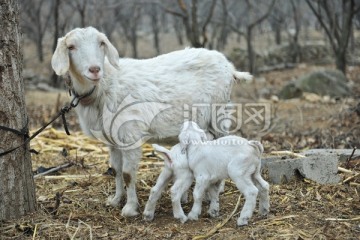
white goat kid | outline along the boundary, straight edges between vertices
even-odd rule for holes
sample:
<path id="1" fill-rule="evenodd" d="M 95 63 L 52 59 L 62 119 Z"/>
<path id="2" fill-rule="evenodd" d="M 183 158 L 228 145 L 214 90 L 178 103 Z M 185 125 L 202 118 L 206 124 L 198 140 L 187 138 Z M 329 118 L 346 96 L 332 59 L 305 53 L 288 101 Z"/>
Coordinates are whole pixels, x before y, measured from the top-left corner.
<path id="1" fill-rule="evenodd" d="M 204 129 L 216 135 L 222 135 L 214 131 L 212 124 L 211 103 L 225 103 L 229 102 L 232 82 L 237 79 L 249 80 L 253 77 L 247 72 L 237 72 L 234 67 L 220 52 L 203 49 L 187 49 L 166 54 L 150 59 L 143 60 L 127 59 L 119 59 L 118 52 L 105 35 L 101 33 L 93 27 L 74 29 L 63 37 L 58 39 L 57 47 L 52 58 L 52 66 L 57 75 L 65 75 L 68 71 L 72 81 L 73 92 L 80 95 L 92 92 L 88 97 L 81 100 L 76 109 L 81 127 L 86 134 L 95 137 L 101 137 L 108 145 L 110 149 L 110 164 L 116 172 L 116 195 L 108 202 L 113 206 L 118 206 L 125 191 L 124 182 L 126 187 L 127 202 L 122 211 L 122 216 L 133 216 L 138 214 L 138 201 L 135 188 L 136 174 L 141 155 L 141 145 L 137 144 L 142 139 L 177 136 L 183 119 L 184 104 L 202 103 L 207 106 L 198 111 L 198 124 Z M 168 107 L 157 107 L 165 105 Z M 100 134 L 105 133 L 105 137 Z"/>
<path id="2" fill-rule="evenodd" d="M 208 190 L 211 200 L 208 212 L 213 218 L 219 215 L 219 189 L 221 181 L 229 177 L 233 180 L 240 192 L 244 194 L 245 199 L 245 203 L 237 222 L 237 226 L 247 225 L 252 215 L 256 205 L 256 199 L 259 192 L 259 214 L 266 215 L 269 211 L 269 184 L 262 178 L 260 173 L 261 161 L 260 157 L 263 151 L 263 147 L 259 141 L 249 141 L 243 138 L 235 136 L 226 136 L 219 139 L 198 144 L 190 144 L 187 149 L 188 163 L 188 170 L 186 167 L 184 156 L 180 153 L 181 149 L 179 143 L 169 150 L 157 145 L 153 145 L 156 151 L 162 154 L 166 160 L 165 162 L 173 164 L 172 169 L 175 176 L 175 182 L 171 189 L 174 216 L 184 222 L 188 219 L 193 220 L 197 220 L 201 210 L 202 201 L 205 191 Z M 187 218 L 181 208 L 179 197 L 186 191 L 191 184 L 189 177 L 192 173 L 195 178 L 196 182 L 193 193 L 194 201 L 192 209 Z M 157 196 L 156 188 L 162 177 L 160 175 L 157 183 L 151 193 L 151 195 Z M 181 169 L 177 170 L 179 164 Z M 163 188 L 159 188 L 161 192 Z"/>
<path id="3" fill-rule="evenodd" d="M 217 189 L 222 179 L 230 178 L 236 185 L 239 190 L 245 197 L 245 203 L 237 221 L 237 226 L 247 225 L 252 215 L 256 205 L 256 199 L 259 192 L 259 212 L 262 216 L 268 214 L 270 205 L 269 202 L 269 184 L 261 177 L 261 155 L 263 151 L 263 147 L 261 143 L 257 141 L 248 140 L 237 136 L 226 136 L 213 141 L 206 142 L 204 145 L 191 145 L 188 147 L 189 165 L 193 172 L 196 182 L 193 193 L 194 199 L 194 204 L 191 211 L 188 215 L 189 220 L 197 220 L 201 210 L 202 199 L 205 191 L 211 184 L 215 190 L 213 194 L 217 199 L 210 201 L 217 204 L 210 204 L 209 212 L 218 213 L 218 198 Z"/>
<path id="4" fill-rule="evenodd" d="M 186 121 L 182 126 L 179 136 L 179 143 L 173 147 L 171 152 L 176 156 L 172 157 L 164 157 L 165 165 L 157 180 L 156 185 L 151 189 L 149 198 L 146 204 L 143 214 L 145 220 L 149 221 L 153 220 L 156 204 L 165 188 L 172 179 L 176 179 L 171 189 L 171 197 L 173 205 L 173 213 L 175 218 L 180 219 L 181 222 L 185 222 L 187 218 L 182 209 L 180 203 L 180 197 L 182 202 L 187 202 L 187 191 L 193 181 L 193 177 L 189 169 L 186 150 L 191 143 L 199 143 L 207 141 L 206 133 L 194 122 Z M 170 151 L 163 147 L 153 143 L 153 148 L 157 151 L 170 154 Z M 183 188 L 183 195 L 179 195 L 178 192 L 179 188 Z M 174 159 L 174 161 L 170 161 L 170 159 Z"/>
<path id="5" fill-rule="evenodd" d="M 171 190 L 171 196 L 173 212 L 174 218 L 179 219 L 183 223 L 187 221 L 187 217 L 184 212 L 181 206 L 181 201 L 186 194 L 192 183 L 194 178 L 192 173 L 189 169 L 188 162 L 185 154 L 182 153 L 182 149 L 180 144 L 176 144 L 176 145 L 172 147 L 171 151 L 163 147 L 153 143 L 153 148 L 160 153 L 164 154 L 165 165 L 156 182 L 155 186 L 151 189 L 149 198 L 146 204 L 143 214 L 144 219 L 148 221 L 153 220 L 155 211 L 156 204 L 162 193 L 170 181 L 174 179 L 173 187 L 172 185 Z"/>

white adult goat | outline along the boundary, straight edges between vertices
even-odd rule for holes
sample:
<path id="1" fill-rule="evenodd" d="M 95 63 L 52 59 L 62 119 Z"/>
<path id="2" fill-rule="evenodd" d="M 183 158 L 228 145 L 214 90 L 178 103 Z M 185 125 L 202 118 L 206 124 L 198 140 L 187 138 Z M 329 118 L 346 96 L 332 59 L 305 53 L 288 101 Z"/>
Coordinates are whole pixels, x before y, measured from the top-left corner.
<path id="1" fill-rule="evenodd" d="M 249 141 L 243 138 L 235 136 L 226 136 L 213 141 L 201 142 L 196 143 L 191 141 L 187 148 L 187 155 L 181 153 L 182 147 L 178 144 L 174 146 L 169 150 L 153 143 L 154 149 L 163 155 L 165 162 L 165 167 L 158 178 L 156 184 L 151 190 L 150 196 L 143 213 L 145 220 L 152 220 L 154 216 L 155 206 L 157 201 L 160 197 L 162 192 L 170 180 L 174 178 L 174 183 L 171 189 L 171 197 L 174 217 L 185 223 L 188 219 L 193 220 L 197 220 L 201 210 L 202 199 L 207 189 L 210 196 L 210 206 L 208 212 L 213 218 L 219 215 L 219 189 L 221 181 L 229 177 L 233 180 L 240 192 L 244 194 L 245 198 L 245 204 L 237 221 L 237 226 L 247 225 L 252 215 L 256 205 L 256 199 L 259 192 L 259 214 L 266 215 L 269 211 L 269 184 L 262 178 L 260 173 L 261 161 L 260 157 L 263 151 L 263 147 L 261 143 L 257 141 Z M 193 192 L 194 204 L 190 213 L 186 216 L 183 211 L 180 200 L 182 196 L 189 188 L 194 177 L 196 181 L 195 187 Z"/>
<path id="2" fill-rule="evenodd" d="M 197 119 L 200 126 L 208 131 L 214 131 L 215 127 L 212 124 L 211 108 L 210 103 L 225 103 L 229 102 L 232 82 L 237 79 L 251 80 L 252 76 L 245 72 L 237 72 L 234 67 L 220 52 L 203 49 L 195 49 L 191 48 L 166 54 L 146 60 L 120 59 L 117 51 L 105 35 L 93 27 L 74 29 L 58 40 L 58 44 L 51 61 L 53 68 L 57 75 L 63 75 L 69 72 L 75 96 L 91 94 L 82 100 L 76 109 L 82 129 L 86 134 L 96 137 L 100 136 L 110 147 L 110 163 L 115 172 L 116 192 L 114 197 L 107 202 L 113 206 L 118 205 L 124 193 L 124 180 L 127 191 L 127 202 L 122 210 L 122 216 L 132 216 L 137 215 L 138 201 L 135 188 L 136 174 L 141 155 L 140 139 L 153 137 L 158 138 L 176 136 L 183 121 L 184 104 L 202 103 L 209 104 L 199 110 Z"/>

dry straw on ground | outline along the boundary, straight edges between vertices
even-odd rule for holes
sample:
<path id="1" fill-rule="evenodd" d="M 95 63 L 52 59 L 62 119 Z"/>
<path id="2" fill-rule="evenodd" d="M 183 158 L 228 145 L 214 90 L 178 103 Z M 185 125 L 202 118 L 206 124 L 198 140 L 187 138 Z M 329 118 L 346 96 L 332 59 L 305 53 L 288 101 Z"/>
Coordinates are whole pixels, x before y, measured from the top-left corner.
<path id="1" fill-rule="evenodd" d="M 141 216 L 133 218 L 122 218 L 119 208 L 113 208 L 105 205 L 106 198 L 114 193 L 114 182 L 112 174 L 105 174 L 108 169 L 108 151 L 102 144 L 77 132 L 68 137 L 64 132 L 49 128 L 33 141 L 30 146 L 41 153 L 33 156 L 33 170 L 42 167 L 64 167 L 53 175 L 38 175 L 35 179 L 37 188 L 38 212 L 18 220 L 4 222 L 0 223 L 0 239 L 357 239 L 360 234 L 360 186 L 359 167 L 356 160 L 352 161 L 351 168 L 340 167 L 339 169 L 344 181 L 339 184 L 325 186 L 314 183 L 306 179 L 293 179 L 290 183 L 271 186 L 271 212 L 267 219 L 259 217 L 256 211 L 249 226 L 238 228 L 235 223 L 244 202 L 236 188 L 229 180 L 226 184 L 225 192 L 220 197 L 221 216 L 215 219 L 209 218 L 206 214 L 206 205 L 199 221 L 182 224 L 173 219 L 169 191 L 165 192 L 158 204 L 154 221 L 150 222 L 143 221 Z M 144 144 L 143 158 L 139 167 L 137 183 L 140 212 L 144 207 L 151 188 L 154 184 L 163 164 L 162 160 L 155 156 L 150 145 Z M 185 212 L 190 211 L 191 195 L 189 203 L 184 205 Z"/>

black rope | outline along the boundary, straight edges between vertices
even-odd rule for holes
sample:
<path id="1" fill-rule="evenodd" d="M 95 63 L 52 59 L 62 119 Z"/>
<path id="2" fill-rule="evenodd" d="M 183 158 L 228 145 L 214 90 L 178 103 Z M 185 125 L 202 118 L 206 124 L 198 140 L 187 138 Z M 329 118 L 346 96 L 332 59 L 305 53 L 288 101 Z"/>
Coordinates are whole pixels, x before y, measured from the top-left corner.
<path id="1" fill-rule="evenodd" d="M 81 100 L 91 95 L 94 91 L 96 87 L 95 85 L 90 91 L 82 95 L 78 95 L 73 98 L 69 105 L 63 107 L 56 116 L 30 136 L 28 134 L 28 120 L 26 124 L 26 125 L 21 131 L 4 126 L 0 126 L 0 129 L 3 130 L 12 132 L 20 136 L 24 136 L 24 142 L 18 146 L 5 151 L 1 153 L 0 152 L 0 157 L 12 152 L 21 147 L 26 145 L 28 143 L 34 138 L 38 135 L 47 127 L 51 124 L 57 119 L 61 116 L 62 118 L 64 128 L 67 135 L 70 135 L 67 124 L 65 116 L 66 112 L 67 113 L 73 108 L 74 108 L 79 104 Z"/>

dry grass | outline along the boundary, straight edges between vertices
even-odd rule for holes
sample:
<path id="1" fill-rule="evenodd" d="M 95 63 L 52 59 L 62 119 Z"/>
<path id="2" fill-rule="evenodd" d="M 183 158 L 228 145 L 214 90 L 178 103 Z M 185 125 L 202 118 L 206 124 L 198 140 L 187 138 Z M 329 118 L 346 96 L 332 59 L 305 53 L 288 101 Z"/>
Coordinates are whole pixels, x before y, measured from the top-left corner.
<path id="1" fill-rule="evenodd" d="M 158 205 L 154 222 L 147 222 L 142 220 L 141 216 L 133 218 L 123 218 L 120 214 L 120 209 L 106 206 L 105 201 L 114 191 L 114 181 L 112 176 L 103 174 L 107 171 L 107 151 L 102 144 L 86 137 L 77 131 L 69 137 L 62 132 L 54 129 L 48 129 L 32 142 L 31 146 L 42 153 L 33 157 L 33 168 L 56 166 L 71 162 L 71 166 L 62 170 L 56 175 L 47 175 L 35 178 L 37 188 L 38 212 L 18 220 L 1 223 L 0 228 L 2 239 L 193 239 L 209 238 L 214 239 L 357 239 L 360 233 L 360 177 L 353 177 L 349 182 L 335 185 L 322 186 L 305 179 L 295 179 L 286 185 L 271 185 L 271 212 L 268 218 L 264 219 L 255 214 L 249 226 L 236 228 L 236 220 L 240 209 L 235 206 L 238 198 L 241 207 L 243 203 L 236 188 L 231 182 L 227 182 L 225 191 L 221 196 L 221 216 L 215 219 L 209 218 L 206 213 L 206 207 L 199 221 L 182 224 L 172 218 L 171 203 L 169 193 L 165 192 Z M 162 166 L 163 162 L 153 155 L 151 147 L 146 144 L 142 147 L 144 152 L 138 173 L 138 191 L 140 211 L 144 208 L 151 186 L 153 186 Z M 343 180 L 357 173 L 353 172 L 341 173 Z M 191 201 L 183 206 L 186 212 L 190 211 Z"/>

